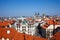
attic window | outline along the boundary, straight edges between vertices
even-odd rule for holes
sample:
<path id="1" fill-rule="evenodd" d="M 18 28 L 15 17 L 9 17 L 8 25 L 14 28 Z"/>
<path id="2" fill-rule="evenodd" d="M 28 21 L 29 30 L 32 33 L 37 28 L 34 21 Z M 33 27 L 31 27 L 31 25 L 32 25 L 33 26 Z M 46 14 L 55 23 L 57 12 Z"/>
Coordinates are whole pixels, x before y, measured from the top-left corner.
<path id="1" fill-rule="evenodd" d="M 9 40 L 9 38 L 5 39 L 8 40 Z"/>
<path id="2" fill-rule="evenodd" d="M 3 37 L 2 40 L 5 40 Z"/>
<path id="3" fill-rule="evenodd" d="M 7 30 L 7 34 L 10 34 L 10 30 Z"/>

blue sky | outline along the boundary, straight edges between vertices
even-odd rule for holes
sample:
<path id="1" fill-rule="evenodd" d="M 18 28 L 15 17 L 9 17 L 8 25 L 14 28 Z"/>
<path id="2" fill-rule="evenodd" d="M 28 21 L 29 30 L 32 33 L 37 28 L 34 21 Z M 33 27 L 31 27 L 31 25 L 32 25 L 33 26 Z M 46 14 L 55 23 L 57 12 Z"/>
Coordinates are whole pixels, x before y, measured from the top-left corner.
<path id="1" fill-rule="evenodd" d="M 41 16 L 43 13 L 44 13 L 48 15 L 60 15 L 60 0 L 0 0 L 0 16 L 33 16 L 36 11 L 36 13 L 39 12 Z"/>

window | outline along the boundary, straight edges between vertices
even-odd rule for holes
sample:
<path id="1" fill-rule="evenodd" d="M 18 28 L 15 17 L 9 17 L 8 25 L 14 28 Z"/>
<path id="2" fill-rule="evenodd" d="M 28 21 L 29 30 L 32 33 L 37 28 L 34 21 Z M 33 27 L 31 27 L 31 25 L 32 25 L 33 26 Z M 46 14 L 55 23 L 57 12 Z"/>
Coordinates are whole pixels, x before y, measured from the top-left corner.
<path id="1" fill-rule="evenodd" d="M 25 32 L 26 32 L 26 27 L 24 26 L 22 26 L 22 31 Z"/>
<path id="2" fill-rule="evenodd" d="M 31 28 L 31 26 L 28 26 L 28 28 Z"/>
<path id="3" fill-rule="evenodd" d="M 22 29 L 23 32 L 26 32 L 26 29 Z"/>
<path id="4" fill-rule="evenodd" d="M 9 38 L 5 39 L 8 40 L 9 40 Z"/>
<path id="5" fill-rule="evenodd" d="M 2 40 L 5 40 L 3 37 Z"/>
<path id="6" fill-rule="evenodd" d="M 7 30 L 7 34 L 10 34 L 10 30 Z"/>

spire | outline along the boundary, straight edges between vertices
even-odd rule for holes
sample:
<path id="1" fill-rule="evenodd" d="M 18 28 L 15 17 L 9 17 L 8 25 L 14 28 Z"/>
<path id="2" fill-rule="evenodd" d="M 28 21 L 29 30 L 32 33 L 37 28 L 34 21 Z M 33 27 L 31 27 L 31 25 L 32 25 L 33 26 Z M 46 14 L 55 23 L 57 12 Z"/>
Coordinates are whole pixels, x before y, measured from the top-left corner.
<path id="1" fill-rule="evenodd" d="M 37 14 L 35 11 L 35 15 L 39 15 L 39 11 Z"/>
<path id="2" fill-rule="evenodd" d="M 39 11 L 38 14 L 39 16 Z"/>

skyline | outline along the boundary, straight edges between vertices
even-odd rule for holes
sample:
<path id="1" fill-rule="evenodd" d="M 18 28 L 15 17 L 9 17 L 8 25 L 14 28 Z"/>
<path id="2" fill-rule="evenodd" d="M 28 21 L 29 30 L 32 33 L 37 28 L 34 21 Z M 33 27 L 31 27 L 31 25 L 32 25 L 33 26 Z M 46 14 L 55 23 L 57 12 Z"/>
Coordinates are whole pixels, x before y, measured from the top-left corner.
<path id="1" fill-rule="evenodd" d="M 36 13 L 34 12 L 38 13 L 38 11 L 41 16 L 44 12 L 46 15 L 60 15 L 60 0 L 0 0 L 0 16 L 32 16 Z"/>

